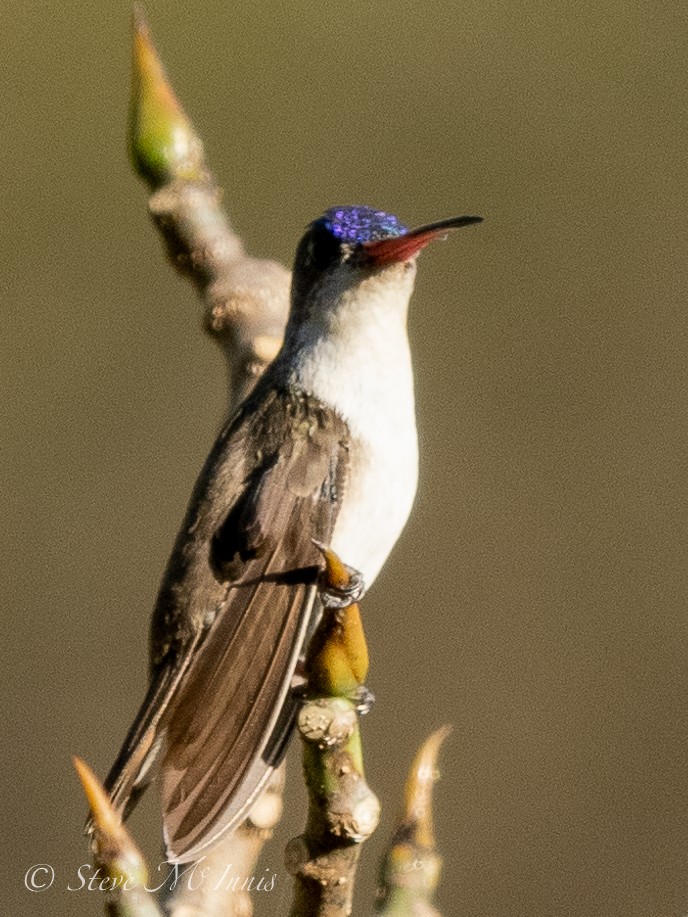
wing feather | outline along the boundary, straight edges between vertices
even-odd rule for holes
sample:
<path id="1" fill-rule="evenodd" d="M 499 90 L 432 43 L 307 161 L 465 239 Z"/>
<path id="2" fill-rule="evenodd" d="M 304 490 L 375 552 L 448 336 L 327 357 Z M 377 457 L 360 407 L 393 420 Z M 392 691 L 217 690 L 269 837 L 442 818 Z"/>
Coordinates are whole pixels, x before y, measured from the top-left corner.
<path id="1" fill-rule="evenodd" d="M 241 821 L 283 755 L 297 707 L 290 690 L 292 676 L 311 622 L 317 613 L 312 565 L 317 559 L 310 538 L 329 542 L 338 512 L 348 467 L 348 431 L 344 422 L 311 396 L 268 389 L 264 378 L 217 440 L 196 485 L 161 586 L 151 628 L 151 686 L 106 782 L 115 806 L 127 816 L 148 781 L 155 760 L 164 746 L 162 776 L 164 834 L 171 858 L 187 861 Z"/>
<path id="2" fill-rule="evenodd" d="M 196 547 L 182 556 L 191 558 L 193 571 L 180 581 L 180 594 L 187 585 L 199 583 L 198 594 L 205 599 L 214 591 L 203 582 L 208 575 L 225 583 L 218 611 L 177 693 L 168 724 L 162 774 L 163 819 L 168 854 L 178 862 L 188 861 L 238 823 L 281 758 L 296 706 L 288 696 L 293 674 L 315 606 L 314 567 L 319 557 L 311 539 L 329 541 L 337 514 L 347 468 L 347 432 L 344 423 L 312 398 L 284 394 L 270 410 L 259 417 L 248 441 L 261 442 L 261 455 L 244 477 L 244 486 L 218 517 L 216 497 L 206 513 L 197 511 L 191 525 Z M 211 468 L 206 493 L 217 493 Z M 220 474 L 227 459 L 221 454 L 217 458 Z M 205 563 L 204 577 L 197 565 Z M 221 578 L 231 574 L 230 584 Z"/>

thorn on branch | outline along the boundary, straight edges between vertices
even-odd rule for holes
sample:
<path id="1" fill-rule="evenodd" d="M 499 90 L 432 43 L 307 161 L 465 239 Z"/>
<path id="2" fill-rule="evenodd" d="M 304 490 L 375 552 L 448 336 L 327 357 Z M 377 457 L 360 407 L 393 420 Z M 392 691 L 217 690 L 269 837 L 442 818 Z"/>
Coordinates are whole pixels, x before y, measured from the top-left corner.
<path id="1" fill-rule="evenodd" d="M 440 917 L 432 903 L 432 896 L 439 880 L 442 861 L 436 850 L 432 814 L 432 794 L 434 784 L 438 778 L 437 759 L 441 745 L 452 731 L 446 724 L 432 733 L 419 749 L 410 768 L 405 787 L 403 810 L 382 863 L 376 913 L 384 917 Z"/>
<path id="2" fill-rule="evenodd" d="M 151 37 L 142 6 L 137 3 L 134 8 L 132 81 L 129 130 L 129 148 L 135 170 L 155 188 L 174 179 L 202 180 L 205 176 L 203 145 L 167 79 L 163 65 Z"/>
<path id="3" fill-rule="evenodd" d="M 97 888 L 109 894 L 107 909 L 111 917 L 162 917 L 162 913 L 156 904 L 154 896 L 147 890 L 148 878 L 148 869 L 145 859 L 123 824 L 120 817 L 112 806 L 107 793 L 89 766 L 78 757 L 73 757 L 73 763 L 83 787 L 93 817 L 93 852 L 98 874 Z"/>

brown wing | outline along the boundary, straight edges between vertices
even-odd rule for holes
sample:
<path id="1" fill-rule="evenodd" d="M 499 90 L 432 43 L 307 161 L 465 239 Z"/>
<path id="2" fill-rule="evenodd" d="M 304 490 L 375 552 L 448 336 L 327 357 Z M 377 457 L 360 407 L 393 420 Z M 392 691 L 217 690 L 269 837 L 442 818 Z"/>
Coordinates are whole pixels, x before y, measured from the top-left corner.
<path id="1" fill-rule="evenodd" d="M 281 755 L 293 720 L 294 706 L 288 691 L 312 613 L 315 597 L 314 577 L 318 554 L 311 539 L 329 542 L 337 514 L 347 465 L 347 431 L 343 422 L 316 400 L 302 395 L 274 395 L 242 430 L 220 440 L 201 480 L 172 562 L 162 602 L 184 602 L 186 616 L 211 613 L 215 616 L 171 704 L 162 772 L 162 793 L 165 839 L 171 860 L 190 860 L 241 820 Z M 243 462 L 242 487 L 228 499 L 226 477 L 237 474 L 227 464 Z"/>
<path id="2" fill-rule="evenodd" d="M 200 631 L 176 652 L 174 664 L 163 665 L 155 671 L 142 705 L 126 737 L 122 747 L 105 781 L 112 805 L 126 818 L 133 808 L 150 780 L 150 771 L 159 753 L 162 735 L 161 726 L 171 700 L 175 695 L 193 657 L 194 652 L 202 636 Z M 89 816 L 86 826 L 87 834 L 93 831 L 93 819 Z"/>

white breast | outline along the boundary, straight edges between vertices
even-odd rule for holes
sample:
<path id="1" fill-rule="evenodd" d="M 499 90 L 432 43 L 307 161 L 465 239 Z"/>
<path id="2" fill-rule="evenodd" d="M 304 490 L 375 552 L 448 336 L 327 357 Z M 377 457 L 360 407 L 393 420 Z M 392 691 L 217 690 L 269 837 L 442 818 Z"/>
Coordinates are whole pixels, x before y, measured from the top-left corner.
<path id="1" fill-rule="evenodd" d="M 400 535 L 408 518 L 416 492 L 418 473 L 418 453 L 415 426 L 412 434 L 402 426 L 382 424 L 377 428 L 377 434 L 369 439 L 353 439 L 350 473 L 347 490 L 332 538 L 332 547 L 345 562 L 363 573 L 367 588 L 373 583 Z"/>
<path id="2" fill-rule="evenodd" d="M 341 307 L 333 319 L 330 314 L 326 332 L 317 327 L 301 330 L 298 352 L 291 355 L 291 381 L 333 407 L 348 424 L 352 440 L 350 469 L 346 491 L 334 531 L 331 545 L 344 562 L 363 573 L 366 585 L 371 585 L 397 540 L 408 518 L 416 492 L 418 471 L 418 454 L 411 359 L 406 330 L 406 307 L 412 284 L 412 276 L 402 291 L 389 289 L 389 296 L 368 297 L 364 310 Z"/>

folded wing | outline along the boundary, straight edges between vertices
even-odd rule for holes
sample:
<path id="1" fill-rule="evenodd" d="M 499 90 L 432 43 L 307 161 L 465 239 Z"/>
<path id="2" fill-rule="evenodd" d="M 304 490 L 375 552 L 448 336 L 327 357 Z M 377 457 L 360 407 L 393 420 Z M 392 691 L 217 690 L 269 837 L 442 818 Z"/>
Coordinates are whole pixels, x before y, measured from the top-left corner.
<path id="1" fill-rule="evenodd" d="M 304 395 L 276 393 L 238 429 L 230 430 L 219 441 L 201 478 L 168 571 L 167 596 L 161 603 L 185 603 L 187 616 L 212 610 L 212 621 L 175 694 L 168 716 L 162 770 L 162 795 L 165 838 L 170 858 L 182 862 L 195 858 L 209 845 L 240 822 L 283 754 L 296 708 L 289 692 L 293 675 L 316 604 L 314 581 L 318 556 L 311 539 L 329 543 L 341 500 L 348 462 L 347 426 L 321 403 Z M 236 481 L 237 464 L 241 465 L 241 484 L 228 488 L 228 480 Z"/>

